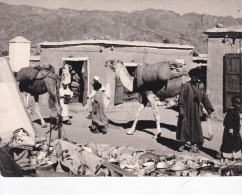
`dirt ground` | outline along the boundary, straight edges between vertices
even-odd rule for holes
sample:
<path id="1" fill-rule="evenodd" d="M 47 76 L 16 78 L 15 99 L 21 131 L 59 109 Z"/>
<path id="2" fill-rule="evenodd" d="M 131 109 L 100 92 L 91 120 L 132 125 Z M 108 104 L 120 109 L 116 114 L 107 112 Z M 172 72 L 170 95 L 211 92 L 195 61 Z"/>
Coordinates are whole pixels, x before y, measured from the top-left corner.
<path id="1" fill-rule="evenodd" d="M 133 102 L 129 102 L 121 105 L 106 109 L 106 113 L 110 121 L 108 132 L 107 134 L 93 134 L 88 127 L 91 125 L 91 120 L 89 116 L 90 109 L 85 111 L 80 104 L 71 104 L 69 108 L 70 110 L 70 116 L 72 116 L 72 125 L 63 125 L 62 130 L 62 136 L 72 141 L 79 143 L 90 143 L 99 144 L 103 143 L 115 146 L 131 146 L 140 149 L 145 149 L 152 150 L 157 154 L 174 154 L 178 155 L 183 154 L 189 154 L 189 150 L 185 150 L 181 153 L 177 151 L 179 143 L 176 139 L 176 129 L 178 113 L 174 109 L 165 108 L 165 106 L 159 106 L 159 108 L 161 119 L 162 137 L 158 142 L 154 137 L 156 130 L 156 125 L 151 108 L 147 107 L 141 114 L 140 119 L 137 125 L 135 135 L 127 135 L 125 132 L 132 124 L 135 114 L 139 107 L 139 103 Z M 199 154 L 194 154 L 201 156 L 215 159 L 219 151 L 222 140 L 223 127 L 222 122 L 214 118 L 210 123 L 210 127 L 213 131 L 214 137 L 212 141 L 208 141 L 208 122 L 202 122 L 204 137 L 204 144 Z M 40 123 L 35 114 L 31 115 L 36 132 L 36 137 L 49 137 L 50 120 L 50 115 L 56 116 L 56 112 L 52 111 L 45 106 L 40 107 L 40 108 L 48 126 L 47 128 L 41 128 Z M 58 137 L 57 131 L 53 130 L 52 133 L 52 140 Z"/>

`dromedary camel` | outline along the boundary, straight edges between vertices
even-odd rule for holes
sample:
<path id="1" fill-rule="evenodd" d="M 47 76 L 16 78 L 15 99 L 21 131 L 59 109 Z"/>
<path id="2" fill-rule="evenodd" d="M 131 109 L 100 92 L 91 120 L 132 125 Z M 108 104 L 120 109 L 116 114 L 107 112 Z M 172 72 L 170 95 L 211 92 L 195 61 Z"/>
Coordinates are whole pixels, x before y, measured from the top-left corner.
<path id="1" fill-rule="evenodd" d="M 182 84 L 187 81 L 188 81 L 188 77 L 184 68 L 183 67 L 184 63 L 174 61 L 172 62 L 160 62 L 155 64 L 147 65 L 142 65 L 137 67 L 137 80 L 135 83 L 133 78 L 130 76 L 123 62 L 120 60 L 114 59 L 116 60 L 110 60 L 105 63 L 105 66 L 110 68 L 115 71 L 116 75 L 127 89 L 132 92 L 139 92 L 142 96 L 142 103 L 135 116 L 134 122 L 131 128 L 125 132 L 129 135 L 132 135 L 135 131 L 136 126 L 140 113 L 149 102 L 152 108 L 155 120 L 156 120 L 157 132 L 156 136 L 159 137 L 161 136 L 160 123 L 160 116 L 155 98 L 156 96 L 163 100 L 167 98 L 174 97 L 181 92 Z"/>
<path id="2" fill-rule="evenodd" d="M 53 66 L 49 65 L 47 66 L 43 65 L 45 66 L 34 67 L 36 68 L 29 67 L 23 68 L 19 70 L 20 71 L 14 73 L 15 76 L 17 81 L 19 82 L 19 86 L 20 92 L 25 92 L 33 96 L 35 101 L 35 111 L 39 117 L 41 122 L 41 126 L 44 128 L 47 127 L 47 126 L 40 112 L 39 106 L 38 101 L 39 103 L 39 96 L 48 92 L 49 96 L 53 101 L 55 105 L 57 112 L 57 123 L 59 126 L 61 119 L 61 108 L 59 104 L 58 97 L 57 99 L 58 95 L 57 93 L 59 88 L 59 79 L 57 75 L 55 74 Z"/>

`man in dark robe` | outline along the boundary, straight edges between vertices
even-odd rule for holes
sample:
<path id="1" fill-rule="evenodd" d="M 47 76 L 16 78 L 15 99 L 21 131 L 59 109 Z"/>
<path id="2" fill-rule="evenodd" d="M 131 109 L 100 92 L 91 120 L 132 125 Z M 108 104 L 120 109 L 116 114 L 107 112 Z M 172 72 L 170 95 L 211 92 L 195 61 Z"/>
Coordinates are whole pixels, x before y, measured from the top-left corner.
<path id="1" fill-rule="evenodd" d="M 240 121 L 240 116 L 239 112 L 240 104 L 240 97 L 238 96 L 233 96 L 232 99 L 232 107 L 228 110 L 224 119 L 224 128 L 222 144 L 220 150 L 222 153 L 223 160 L 225 160 L 225 165 L 228 161 L 228 159 L 237 158 L 241 158 L 242 141 L 240 133 L 240 126 L 241 128 Z"/>
<path id="2" fill-rule="evenodd" d="M 208 98 L 208 97 L 204 91 L 198 88 L 199 85 L 200 71 L 196 69 L 192 69 L 189 73 L 191 80 L 184 84 L 178 100 L 179 112 L 177 132 L 176 136 L 178 141 L 179 139 L 181 143 L 179 150 L 181 153 L 184 149 L 186 142 L 191 142 L 191 146 L 190 151 L 195 153 L 199 152 L 198 147 L 203 145 L 204 140 L 203 135 L 201 124 L 201 117 L 199 114 L 200 104 L 202 103 L 206 110 L 209 116 L 214 110 Z"/>

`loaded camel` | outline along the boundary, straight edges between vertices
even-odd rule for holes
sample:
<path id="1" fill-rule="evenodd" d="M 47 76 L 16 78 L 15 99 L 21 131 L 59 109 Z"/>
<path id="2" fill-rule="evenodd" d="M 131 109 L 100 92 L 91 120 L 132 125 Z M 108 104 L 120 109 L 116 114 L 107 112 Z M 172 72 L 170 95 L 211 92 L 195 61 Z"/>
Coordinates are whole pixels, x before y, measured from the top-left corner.
<path id="1" fill-rule="evenodd" d="M 17 72 L 14 72 L 16 79 L 19 83 L 19 86 L 20 92 L 25 92 L 33 96 L 35 101 L 35 111 L 40 119 L 41 123 L 41 125 L 43 128 L 47 127 L 46 123 L 41 115 L 38 102 L 39 102 L 39 96 L 48 92 L 49 96 L 53 101 L 55 105 L 55 107 L 57 111 L 57 125 L 60 125 L 61 119 L 61 108 L 58 100 L 59 80 L 58 76 L 55 74 L 54 67 L 51 65 L 39 65 L 41 66 L 31 67 L 26 67 L 21 69 Z M 28 106 L 28 99 L 26 103 Z"/>
<path id="2" fill-rule="evenodd" d="M 135 131 L 136 125 L 138 121 L 139 116 L 142 110 L 146 107 L 149 102 L 151 105 L 156 123 L 157 128 L 157 132 L 156 136 L 157 138 L 161 136 L 160 121 L 160 116 L 155 98 L 156 96 L 163 100 L 167 98 L 175 97 L 177 95 L 181 92 L 182 86 L 188 79 L 187 73 L 183 67 L 184 63 L 184 60 L 180 60 L 167 62 L 161 62 L 149 65 L 143 65 L 137 67 L 137 74 L 136 83 L 134 78 L 130 76 L 123 62 L 120 60 L 112 60 L 106 61 L 105 66 L 111 68 L 115 72 L 116 76 L 120 79 L 122 83 L 129 91 L 134 92 L 139 92 L 142 96 L 142 100 L 141 105 L 137 112 L 135 116 L 134 122 L 131 128 L 125 132 L 129 135 L 132 135 Z"/>

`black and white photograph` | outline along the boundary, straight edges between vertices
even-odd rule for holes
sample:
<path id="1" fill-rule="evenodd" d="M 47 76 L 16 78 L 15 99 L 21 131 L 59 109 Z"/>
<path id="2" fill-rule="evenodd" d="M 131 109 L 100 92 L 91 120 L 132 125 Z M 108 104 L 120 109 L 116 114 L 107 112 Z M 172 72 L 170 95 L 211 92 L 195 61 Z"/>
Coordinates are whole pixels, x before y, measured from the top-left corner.
<path id="1" fill-rule="evenodd" d="M 61 194 L 74 193 L 105 193 L 110 190 L 112 194 L 137 194 L 160 193 L 168 194 L 242 193 L 242 140 L 241 136 L 242 110 L 242 0 L 46 0 L 0 0 L 0 190 L 0 194 L 57 193 Z M 23 190 L 19 192 L 17 186 Z"/>

